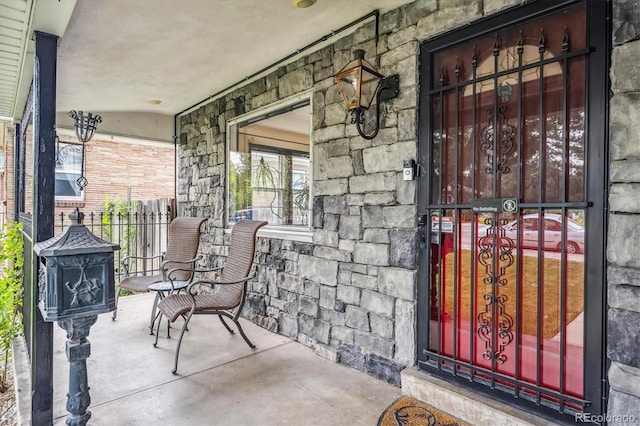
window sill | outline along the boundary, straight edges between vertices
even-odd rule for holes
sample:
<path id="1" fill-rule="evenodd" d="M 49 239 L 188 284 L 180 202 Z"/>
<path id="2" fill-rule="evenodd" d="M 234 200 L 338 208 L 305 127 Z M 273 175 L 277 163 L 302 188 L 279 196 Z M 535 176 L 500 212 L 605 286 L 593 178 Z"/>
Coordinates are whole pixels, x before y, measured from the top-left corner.
<path id="1" fill-rule="evenodd" d="M 311 243 L 313 240 L 313 230 L 306 228 L 302 228 L 278 226 L 270 226 L 268 225 L 258 230 L 257 237 L 264 238 L 288 240 L 306 243 Z M 229 233 L 231 232 L 231 228 L 227 228 L 225 232 Z"/>
<path id="2" fill-rule="evenodd" d="M 85 206 L 85 202 L 81 200 L 62 200 L 56 199 L 55 202 L 55 207 L 75 207 L 84 208 Z"/>
<path id="3" fill-rule="evenodd" d="M 298 229 L 291 227 L 286 227 L 266 226 L 258 230 L 257 236 L 264 238 L 271 238 L 296 241 L 307 243 L 311 243 L 313 240 L 313 231 L 309 229 Z"/>

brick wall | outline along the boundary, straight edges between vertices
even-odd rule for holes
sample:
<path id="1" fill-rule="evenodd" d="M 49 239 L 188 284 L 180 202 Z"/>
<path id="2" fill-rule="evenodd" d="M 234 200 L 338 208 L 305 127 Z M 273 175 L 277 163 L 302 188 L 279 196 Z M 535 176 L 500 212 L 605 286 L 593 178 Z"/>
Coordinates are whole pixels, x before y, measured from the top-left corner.
<path id="1" fill-rule="evenodd" d="M 175 182 L 174 155 L 174 145 L 161 142 L 154 142 L 100 138 L 96 137 L 89 142 L 91 150 L 86 153 L 86 177 L 89 183 L 85 190 L 84 212 L 103 210 L 106 197 L 126 199 L 130 190 L 131 200 L 148 200 L 162 198 L 173 198 Z M 57 211 L 73 210 L 57 207 Z"/>
<path id="2" fill-rule="evenodd" d="M 13 174 L 8 172 L 13 169 L 14 159 L 13 155 L 14 145 L 14 131 L 13 127 L 4 123 L 0 123 L 2 145 L 5 158 L 4 171 L 2 175 L 3 184 L 2 185 L 4 191 L 0 200 L 0 214 L 4 214 L 5 220 L 13 220 L 14 208 L 15 204 L 13 198 L 8 194 L 13 194 L 14 186 Z M 12 179 L 8 179 L 10 175 Z"/>
<path id="3" fill-rule="evenodd" d="M 173 144 L 112 136 L 96 135 L 88 144 L 86 155 L 86 171 L 85 175 L 89 182 L 86 188 L 84 201 L 56 201 L 55 215 L 69 212 L 78 207 L 85 213 L 102 211 L 107 197 L 111 199 L 127 199 L 129 192 L 132 200 L 151 200 L 163 198 L 174 198 L 175 178 L 174 158 L 176 153 Z M 12 126 L 7 126 L 5 148 L 5 178 L 8 215 L 12 218 L 14 205 L 14 142 Z M 75 142 L 77 138 L 70 132 L 59 130 L 61 141 Z M 30 197 L 32 181 L 32 166 L 27 166 L 27 197 Z M 27 158 L 31 158 L 31 147 L 27 146 Z M 32 207 L 28 205 L 26 210 L 31 211 Z"/>
<path id="4" fill-rule="evenodd" d="M 117 199 L 127 200 L 130 191 L 131 200 L 151 200 L 161 198 L 174 198 L 175 173 L 174 162 L 174 145 L 163 142 L 156 142 L 97 135 L 87 144 L 88 148 L 85 154 L 86 179 L 90 182 L 85 189 L 84 202 L 66 201 L 56 201 L 56 214 L 63 212 L 67 213 L 73 210 L 76 206 L 87 212 L 104 210 L 104 204 L 107 197 L 112 200 Z M 64 140 L 75 141 L 75 137 L 67 136 Z"/>

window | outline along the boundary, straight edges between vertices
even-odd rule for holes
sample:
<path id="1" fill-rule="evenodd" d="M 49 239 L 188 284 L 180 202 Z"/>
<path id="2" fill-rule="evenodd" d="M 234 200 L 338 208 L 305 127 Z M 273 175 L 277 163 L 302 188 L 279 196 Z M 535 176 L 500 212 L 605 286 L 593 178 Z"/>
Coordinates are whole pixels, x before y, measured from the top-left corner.
<path id="1" fill-rule="evenodd" d="M 558 232 L 562 231 L 562 227 L 560 222 L 553 220 L 545 219 L 544 224 L 545 222 L 545 230 L 548 231 Z"/>
<path id="2" fill-rule="evenodd" d="M 310 112 L 309 99 L 305 100 L 289 107 L 258 115 L 230 124 L 229 129 L 230 140 L 229 145 L 228 220 L 230 224 L 242 219 L 266 220 L 270 225 L 309 228 L 311 174 L 310 149 Z"/>
<path id="3" fill-rule="evenodd" d="M 55 193 L 56 199 L 65 200 L 71 200 L 82 199 L 82 191 L 77 181 L 82 177 L 83 171 L 83 150 L 81 145 L 69 143 L 61 142 L 60 141 L 56 160 L 55 177 Z"/>

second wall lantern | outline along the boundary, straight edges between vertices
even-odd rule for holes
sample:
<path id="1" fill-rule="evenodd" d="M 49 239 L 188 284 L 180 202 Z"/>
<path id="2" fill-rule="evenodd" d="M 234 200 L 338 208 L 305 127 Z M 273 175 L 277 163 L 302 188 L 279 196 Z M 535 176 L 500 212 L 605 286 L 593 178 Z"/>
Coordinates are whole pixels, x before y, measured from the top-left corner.
<path id="1" fill-rule="evenodd" d="M 379 108 L 380 102 L 397 97 L 399 92 L 399 78 L 397 74 L 386 78 L 376 70 L 374 66 L 364 59 L 365 51 L 357 48 L 354 52 L 354 59 L 335 75 L 339 90 L 346 107 L 352 114 L 352 123 L 355 123 L 360 136 L 366 139 L 373 139 L 378 133 L 380 122 L 380 112 Z M 372 104 L 374 97 L 376 97 L 376 124 L 373 133 L 367 134 L 361 129 L 364 122 L 364 113 Z"/>

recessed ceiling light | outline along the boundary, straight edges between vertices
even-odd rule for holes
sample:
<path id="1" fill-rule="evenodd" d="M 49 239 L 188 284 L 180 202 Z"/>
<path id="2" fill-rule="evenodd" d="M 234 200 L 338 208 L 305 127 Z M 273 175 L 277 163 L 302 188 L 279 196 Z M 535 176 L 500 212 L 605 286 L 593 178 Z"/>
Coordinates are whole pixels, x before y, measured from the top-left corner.
<path id="1" fill-rule="evenodd" d="M 311 6 L 316 3 L 317 0 L 293 0 L 293 3 L 296 7 L 301 8 L 306 8 Z"/>
<path id="2" fill-rule="evenodd" d="M 161 103 L 162 101 L 158 99 L 153 99 L 146 102 L 152 105 L 157 105 Z"/>

